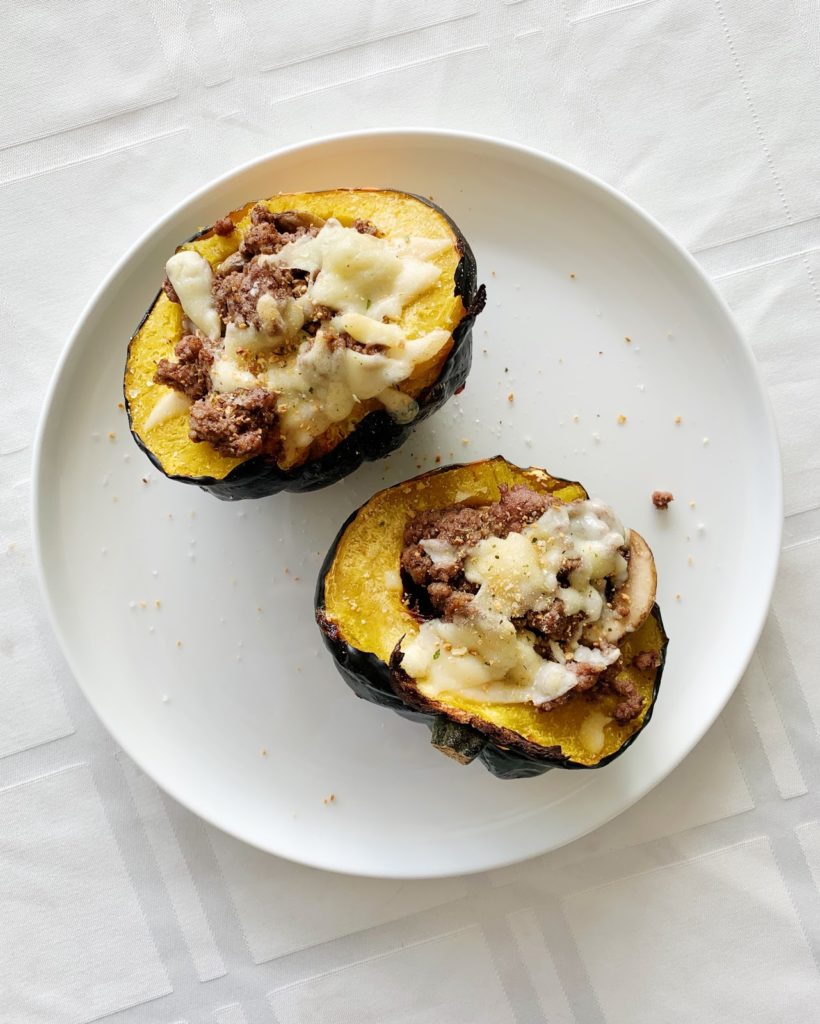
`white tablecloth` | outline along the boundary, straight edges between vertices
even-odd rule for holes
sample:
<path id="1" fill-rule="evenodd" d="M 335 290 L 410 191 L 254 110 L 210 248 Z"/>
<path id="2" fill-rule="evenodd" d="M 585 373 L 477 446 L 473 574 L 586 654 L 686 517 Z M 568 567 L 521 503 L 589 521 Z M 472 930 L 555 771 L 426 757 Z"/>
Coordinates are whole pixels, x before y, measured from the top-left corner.
<path id="1" fill-rule="evenodd" d="M 531 1023 L 804 1022 L 820 1020 L 820 639 L 817 605 L 820 564 L 820 178 L 820 14 L 816 0 L 329 0 L 43 0 L 4 4 L 0 139 L 0 345 L 0 995 L 1 1024 L 82 1024 L 102 1017 L 118 1024 L 306 1024 Z M 350 880 L 278 861 L 213 830 L 161 793 L 111 742 L 69 675 L 46 622 L 35 581 L 29 519 L 32 438 L 47 380 L 74 321 L 104 272 L 157 216 L 218 173 L 280 145 L 343 129 L 385 125 L 445 126 L 500 135 L 546 149 L 599 175 L 645 206 L 689 246 L 731 305 L 753 346 L 775 408 L 784 454 L 787 522 L 777 593 L 758 653 L 729 708 L 690 758 L 642 803 L 604 829 L 550 856 L 483 876 L 425 883 Z"/>

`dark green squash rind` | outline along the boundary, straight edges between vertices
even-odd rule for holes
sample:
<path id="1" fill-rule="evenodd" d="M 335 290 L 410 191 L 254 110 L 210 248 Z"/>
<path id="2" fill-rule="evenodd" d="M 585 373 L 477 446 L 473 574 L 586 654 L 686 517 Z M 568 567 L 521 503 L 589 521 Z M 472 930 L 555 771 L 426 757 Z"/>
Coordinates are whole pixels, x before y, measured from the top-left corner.
<path id="1" fill-rule="evenodd" d="M 469 764 L 482 752 L 488 741 L 487 737 L 469 726 L 453 721 L 445 715 L 437 715 L 431 726 L 431 744 L 438 750 L 462 764 Z"/>
<path id="2" fill-rule="evenodd" d="M 325 580 L 334 562 L 339 544 L 346 530 L 359 513 L 356 508 L 342 525 L 322 564 L 317 581 L 314 599 L 316 620 L 324 643 L 331 655 L 338 672 L 357 697 L 392 710 L 406 719 L 426 724 L 432 732 L 438 713 L 411 706 L 397 694 L 394 673 L 390 666 L 371 653 L 362 651 L 346 642 L 335 624 L 325 616 Z M 669 643 L 659 607 L 656 603 L 651 612 L 665 641 L 659 654 L 661 660 L 655 674 L 650 704 L 641 726 L 615 751 L 594 765 L 581 764 L 559 754 L 546 757 L 513 749 L 489 739 L 477 758 L 491 774 L 500 779 L 517 779 L 537 776 L 555 768 L 570 770 L 595 770 L 604 767 L 622 754 L 634 743 L 651 719 L 658 695 Z M 448 472 L 455 466 L 437 468 L 434 473 Z"/>
<path id="3" fill-rule="evenodd" d="M 415 426 L 434 413 L 465 384 L 472 362 L 472 327 L 486 300 L 485 286 L 477 284 L 477 267 L 474 255 L 465 237 L 449 215 L 429 199 L 410 193 L 406 194 L 434 209 L 444 217 L 453 231 L 461 258 L 454 273 L 454 294 L 461 297 L 466 312 L 453 332 L 453 346 L 437 379 L 417 398 L 419 413 L 410 424 L 398 424 L 383 409 L 369 413 L 344 440 L 331 451 L 320 457 L 288 471 L 281 470 L 274 461 L 264 457 L 252 458 L 236 467 L 222 479 L 167 474 L 159 460 L 133 428 L 128 395 L 123 395 L 131 433 L 136 443 L 157 469 L 170 479 L 199 487 L 226 501 L 264 497 L 284 491 L 305 492 L 324 488 L 352 473 L 365 461 L 376 461 L 396 450 L 408 439 Z M 128 352 L 159 297 L 159 291 L 130 340 Z M 208 235 L 212 229 L 207 227 L 191 237 L 189 242 Z"/>

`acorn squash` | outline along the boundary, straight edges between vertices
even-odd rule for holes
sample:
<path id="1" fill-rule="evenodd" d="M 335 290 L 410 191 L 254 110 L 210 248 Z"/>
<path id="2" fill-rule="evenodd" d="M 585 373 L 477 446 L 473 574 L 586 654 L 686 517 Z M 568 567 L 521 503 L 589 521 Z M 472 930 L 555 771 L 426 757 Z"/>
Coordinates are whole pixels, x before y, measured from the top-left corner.
<path id="1" fill-rule="evenodd" d="M 541 708 L 533 703 L 507 703 L 468 699 L 456 692 L 432 693 L 403 670 L 404 646 L 421 631 L 421 616 L 400 562 L 406 524 L 420 511 L 448 508 L 455 505 L 484 506 L 497 501 L 504 490 L 520 485 L 564 502 L 577 502 L 588 497 L 581 484 L 555 478 L 538 468 L 520 469 L 499 458 L 443 468 L 380 491 L 353 514 L 340 530 L 324 562 L 315 593 L 316 618 L 325 644 L 340 674 L 356 695 L 430 726 L 433 745 L 464 764 L 478 758 L 493 775 L 502 778 L 520 778 L 540 774 L 552 768 L 579 769 L 605 766 L 629 747 L 650 720 L 658 694 L 668 642 L 655 598 L 655 563 L 645 541 L 630 530 L 629 575 L 622 589 L 631 596 L 631 611 L 613 636 L 621 655 L 606 675 L 608 682 Z M 639 697 L 640 711 L 628 720 L 617 721 L 615 712 L 625 688 Z"/>
<path id="2" fill-rule="evenodd" d="M 325 192 L 284 194 L 237 209 L 178 248 L 176 258 L 205 269 L 209 281 L 217 282 L 220 274 L 246 269 L 254 253 L 259 264 L 276 260 L 276 249 L 257 246 L 258 224 L 265 220 L 280 227 L 293 211 L 313 235 L 330 225 L 360 232 L 371 249 L 384 242 L 395 267 L 415 253 L 430 273 L 416 289 L 403 292 L 407 302 L 373 302 L 362 293 L 358 312 L 351 318 L 349 309 L 335 333 L 351 344 L 350 360 L 373 365 L 366 355 L 384 352 L 381 342 L 411 347 L 416 339 L 437 338 L 432 349 L 419 348 L 406 376 L 395 373 L 383 398 L 367 391 L 368 373 L 358 373 L 356 388 L 365 388 L 364 398 L 351 387 L 346 403 L 327 416 L 321 400 L 300 380 L 300 400 L 320 417 L 306 432 L 302 421 L 291 437 L 285 433 L 286 406 L 275 382 L 258 389 L 258 364 L 249 365 L 247 348 L 238 347 L 243 369 L 230 368 L 239 385 L 216 385 L 215 366 L 227 346 L 229 326 L 257 340 L 270 322 L 252 327 L 239 318 L 234 326 L 211 309 L 203 315 L 182 306 L 175 284 L 167 279 L 129 343 L 124 379 L 125 401 L 133 437 L 156 467 L 171 479 L 199 486 L 226 500 L 321 488 L 353 472 L 363 461 L 381 458 L 402 444 L 416 424 L 431 414 L 464 385 L 471 363 L 471 328 L 484 303 L 484 288 L 477 286 L 475 258 L 465 238 L 447 214 L 428 199 L 397 191 L 370 189 L 339 189 Z M 206 347 L 207 365 L 185 397 L 171 388 L 187 386 L 168 382 L 180 368 L 180 343 Z M 238 436 L 242 444 L 219 444 L 207 430 L 217 407 L 255 430 Z M 289 339 L 291 354 L 310 346 L 318 326 L 301 322 L 309 315 L 288 299 L 298 318 Z M 303 280 L 300 287 L 314 287 L 323 267 L 303 263 L 292 273 Z M 355 318 L 368 325 L 367 346 L 346 332 Z M 354 285 L 376 276 L 376 287 L 385 286 L 379 267 L 367 266 Z M 271 398 L 279 403 L 264 414 L 251 408 L 253 397 Z M 315 315 L 342 317 L 343 305 L 321 306 L 316 302 Z M 222 300 L 228 304 L 242 298 L 239 288 Z M 281 327 L 281 306 L 269 303 Z M 422 258 L 412 246 L 426 245 Z M 264 435 L 255 447 L 244 442 Z M 240 409 L 229 404 L 241 395 Z M 208 338 L 208 324 L 218 324 Z M 234 386 L 244 390 L 221 394 Z M 190 301 L 202 304 L 201 293 Z M 352 231 L 338 233 L 349 240 Z"/>

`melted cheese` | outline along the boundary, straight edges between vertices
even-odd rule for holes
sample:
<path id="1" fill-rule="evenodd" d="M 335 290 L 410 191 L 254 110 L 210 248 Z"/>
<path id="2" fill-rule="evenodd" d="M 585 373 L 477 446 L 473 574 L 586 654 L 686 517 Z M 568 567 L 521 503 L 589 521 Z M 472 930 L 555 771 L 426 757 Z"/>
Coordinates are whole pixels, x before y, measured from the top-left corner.
<path id="1" fill-rule="evenodd" d="M 542 611 L 549 606 L 554 597 L 561 596 L 567 616 L 581 613 L 590 622 L 598 621 L 604 608 L 603 581 L 610 577 L 616 586 L 626 581 L 627 563 L 618 550 L 627 543 L 626 532 L 606 505 L 595 500 L 552 505 L 539 519 L 519 533 L 511 533 L 505 538 L 490 537 L 481 541 L 467 554 L 464 564 L 466 579 L 481 586 L 477 602 L 487 611 L 495 611 L 510 618 L 522 616 L 526 610 Z M 580 563 L 570 575 L 570 586 L 559 590 L 557 575 L 563 563 L 573 558 Z"/>
<path id="2" fill-rule="evenodd" d="M 340 332 L 345 332 L 360 343 L 385 349 L 388 356 L 398 362 L 404 362 L 408 376 L 413 367 L 435 357 L 450 337 L 449 332 L 442 329 L 435 329 L 427 334 L 415 339 L 408 339 L 402 329 L 396 324 L 385 323 L 361 314 L 349 313 L 332 318 L 331 327 Z"/>
<path id="3" fill-rule="evenodd" d="M 464 614 L 449 622 L 435 619 L 423 623 L 417 635 L 403 644 L 403 669 L 422 684 L 428 696 L 450 691 L 477 702 L 544 704 L 564 695 L 588 672 L 600 673 L 619 659 L 619 648 L 605 643 L 596 648 L 579 643 L 580 627 L 566 644 L 549 641 L 550 659 L 534 651 L 535 634 L 512 623 L 529 611 L 546 611 L 559 596 L 568 615 L 581 614 L 584 625 L 597 622 L 607 607 L 604 590 L 609 579 L 618 586 L 626 581 L 627 564 L 620 551 L 629 537 L 608 505 L 589 500 L 550 506 L 537 521 L 505 538 L 488 537 L 462 552 L 438 538 L 424 539 L 419 543 L 437 566 L 462 560 L 465 578 L 479 588 Z M 569 575 L 569 586 L 561 586 L 557 575 L 569 558 L 576 567 Z"/>
<path id="4" fill-rule="evenodd" d="M 257 256 L 259 263 L 304 270 L 311 275 L 306 294 L 298 299 L 261 294 L 255 307 L 262 329 L 229 321 L 210 371 L 213 389 L 222 393 L 261 386 L 277 394 L 284 465 L 292 464 L 312 441 L 335 423 L 345 420 L 360 402 L 376 399 L 397 423 L 411 423 L 418 414 L 418 403 L 398 388 L 419 366 L 438 356 L 451 337 L 449 332 L 440 328 L 411 339 L 397 322 L 405 305 L 439 281 L 440 271 L 430 259 L 451 243 L 445 240 L 410 237 L 395 241 L 363 234 L 330 219 L 316 236 L 306 235 L 283 247 L 277 254 Z M 317 304 L 336 310 L 338 314 L 309 340 L 301 329 Z M 365 352 L 330 342 L 341 333 L 368 348 Z M 194 264 L 184 252 L 187 275 L 194 277 Z M 249 363 L 253 356 L 265 356 L 261 363 Z M 201 312 L 192 296 L 191 307 L 199 316 Z M 200 267 L 201 276 L 204 288 L 205 271 Z"/>
<path id="5" fill-rule="evenodd" d="M 211 367 L 211 379 L 214 390 L 225 391 L 262 386 L 280 396 L 280 425 L 286 458 L 291 458 L 332 424 L 347 419 L 357 402 L 377 397 L 398 422 L 411 422 L 418 413 L 416 401 L 394 389 L 412 374 L 415 364 L 411 354 L 437 352 L 449 338 L 447 331 L 434 331 L 421 338 L 372 352 L 361 352 L 331 343 L 332 335 L 323 327 L 312 342 L 304 342 L 295 357 L 283 365 L 275 364 L 255 375 L 242 364 L 242 353 L 258 352 L 270 347 L 270 339 L 253 328 L 228 324 L 223 351 Z M 398 325 L 380 324 L 384 328 L 391 328 L 403 335 Z M 333 320 L 331 329 L 338 326 Z"/>
<path id="6" fill-rule="evenodd" d="M 401 592 L 403 589 L 403 585 L 400 573 L 395 570 L 385 570 L 384 575 L 384 583 L 385 589 Z"/>
<path id="7" fill-rule="evenodd" d="M 301 329 L 306 319 L 304 304 L 291 297 L 279 298 L 266 292 L 259 297 L 256 307 L 257 315 L 264 332 L 271 339 L 269 344 L 273 347 L 281 347 Z"/>
<path id="8" fill-rule="evenodd" d="M 305 235 L 283 247 L 275 256 L 263 258 L 294 269 L 300 269 L 315 275 L 308 292 L 314 302 L 342 312 L 368 313 L 374 320 L 398 319 L 404 306 L 439 281 L 440 271 L 429 259 L 438 249 L 419 258 L 419 248 L 422 242 L 431 242 L 438 247 L 439 243 L 432 240 L 408 240 L 397 245 L 388 239 L 361 233 L 330 218 L 315 236 Z"/>
<path id="9" fill-rule="evenodd" d="M 557 587 L 555 575 L 544 570 L 539 559 L 540 553 L 529 537 L 521 533 L 511 533 L 504 540 L 492 536 L 480 541 L 465 559 L 464 571 L 467 581 L 480 585 L 477 604 L 488 613 L 494 612 L 507 618 L 520 617 L 529 609 L 541 610 L 549 600 Z"/>
<path id="10" fill-rule="evenodd" d="M 335 317 L 332 322 L 332 326 L 340 332 L 346 332 L 355 340 L 366 345 L 382 347 L 400 354 L 404 348 L 407 340 L 404 331 L 396 324 L 387 323 L 359 313 L 347 313 Z"/>
<path id="11" fill-rule="evenodd" d="M 605 727 L 613 719 L 597 710 L 593 710 L 584 718 L 579 731 L 579 739 L 583 746 L 594 755 L 600 753 L 603 749 L 605 741 Z"/>
<path id="12" fill-rule="evenodd" d="M 236 361 L 240 355 L 245 353 L 254 354 L 276 347 L 274 339 L 266 333 L 258 330 L 251 325 L 238 325 L 233 322 L 228 322 L 223 342 L 222 358 Z"/>
<path id="13" fill-rule="evenodd" d="M 420 541 L 420 545 L 425 552 L 431 559 L 434 566 L 450 566 L 455 564 L 458 560 L 458 552 L 452 544 L 438 538 L 431 538 Z"/>
<path id="14" fill-rule="evenodd" d="M 377 396 L 378 400 L 396 423 L 401 424 L 408 424 L 415 420 L 419 411 L 418 403 L 410 396 L 394 388 L 388 388 Z"/>
<path id="15" fill-rule="evenodd" d="M 483 621 L 458 618 L 453 621 L 431 620 L 423 623 L 418 634 L 403 650 L 402 668 L 412 677 L 422 683 L 425 694 L 432 697 L 451 692 L 477 702 L 546 704 L 562 696 L 573 688 L 580 680 L 575 665 L 590 664 L 602 671 L 618 659 L 620 652 L 614 647 L 604 651 L 578 646 L 573 660 L 562 663 L 544 659 L 534 649 L 534 635 L 527 631 L 518 632 L 509 620 L 487 618 Z"/>
<path id="16" fill-rule="evenodd" d="M 250 389 L 258 386 L 258 380 L 254 374 L 240 366 L 237 359 L 223 354 L 213 362 L 210 371 L 211 382 L 213 390 L 217 392 L 226 393 L 242 389 Z"/>
<path id="17" fill-rule="evenodd" d="M 387 355 L 363 353 L 347 348 L 339 350 L 339 361 L 341 365 L 341 374 L 352 395 L 360 401 L 375 397 L 380 393 L 406 379 L 411 368 L 405 360 L 391 359 Z"/>
<path id="18" fill-rule="evenodd" d="M 175 390 L 168 390 L 159 398 L 145 422 L 145 429 L 150 430 L 155 427 L 173 417 L 189 410 L 192 402 L 187 396 Z"/>
<path id="19" fill-rule="evenodd" d="M 166 263 L 166 274 L 178 298 L 185 315 L 204 335 L 212 340 L 218 340 L 221 334 L 222 322 L 216 310 L 212 293 L 213 276 L 210 264 L 198 253 L 192 250 L 183 250 L 174 254 Z"/>

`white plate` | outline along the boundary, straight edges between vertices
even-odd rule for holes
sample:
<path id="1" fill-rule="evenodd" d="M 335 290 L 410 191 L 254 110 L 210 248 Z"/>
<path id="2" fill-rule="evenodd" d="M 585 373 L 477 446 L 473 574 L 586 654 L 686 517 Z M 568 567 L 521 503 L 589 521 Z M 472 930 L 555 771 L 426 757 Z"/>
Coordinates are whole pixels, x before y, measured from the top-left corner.
<path id="1" fill-rule="evenodd" d="M 656 785 L 700 739 L 734 690 L 762 627 L 776 568 L 782 507 L 778 452 L 771 416 L 749 351 L 722 302 L 692 260 L 646 215 L 603 184 L 544 154 L 477 136 L 420 130 L 371 132 L 321 140 L 273 154 L 226 176 L 183 203 L 142 239 L 99 288 L 70 341 L 50 390 L 36 451 L 36 540 L 44 585 L 55 627 L 74 674 L 101 719 L 126 751 L 173 796 L 218 827 L 271 852 L 318 867 L 374 876 L 425 877 L 488 869 L 556 848 L 605 823 Z M 195 229 L 254 196 L 343 185 L 377 185 L 431 195 L 456 219 L 474 248 L 489 301 L 474 333 L 475 361 L 466 391 L 418 430 L 401 452 L 322 492 L 231 504 L 162 478 L 133 443 L 118 404 L 127 340 L 156 291 L 166 256 Z M 625 755 L 600 772 L 552 772 L 533 780 L 498 782 L 478 764 L 463 768 L 430 748 L 428 730 L 352 697 L 320 645 L 311 599 L 320 560 L 347 514 L 378 489 L 436 464 L 496 455 L 582 481 L 648 539 L 657 557 L 660 601 L 672 644 L 653 722 Z M 657 488 L 673 490 L 676 500 L 666 514 L 654 511 L 649 496 Z"/>

